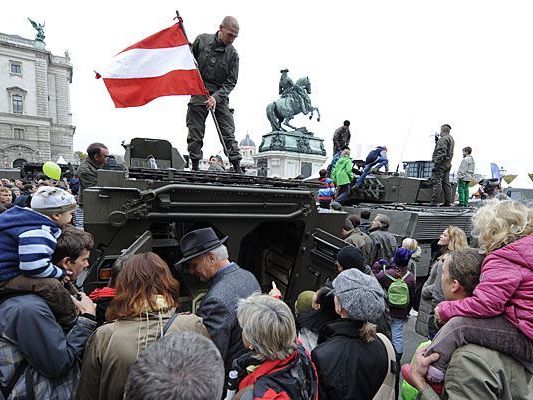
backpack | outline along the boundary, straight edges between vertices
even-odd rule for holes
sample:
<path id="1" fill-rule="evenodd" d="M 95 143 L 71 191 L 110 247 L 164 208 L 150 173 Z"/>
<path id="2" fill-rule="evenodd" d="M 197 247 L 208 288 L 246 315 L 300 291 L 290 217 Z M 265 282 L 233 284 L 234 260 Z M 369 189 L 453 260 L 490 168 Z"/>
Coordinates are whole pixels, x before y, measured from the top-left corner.
<path id="1" fill-rule="evenodd" d="M 365 164 L 374 164 L 380 155 L 383 148 L 379 147 L 374 149 L 368 154 L 368 155 L 365 161 Z"/>
<path id="2" fill-rule="evenodd" d="M 387 291 L 388 297 L 388 302 L 390 306 L 395 307 L 404 308 L 410 305 L 410 301 L 409 288 L 407 284 L 404 280 L 411 272 L 407 271 L 405 275 L 400 278 L 395 278 L 387 273 L 384 264 L 383 268 L 384 274 L 393 281 L 389 287 Z"/>

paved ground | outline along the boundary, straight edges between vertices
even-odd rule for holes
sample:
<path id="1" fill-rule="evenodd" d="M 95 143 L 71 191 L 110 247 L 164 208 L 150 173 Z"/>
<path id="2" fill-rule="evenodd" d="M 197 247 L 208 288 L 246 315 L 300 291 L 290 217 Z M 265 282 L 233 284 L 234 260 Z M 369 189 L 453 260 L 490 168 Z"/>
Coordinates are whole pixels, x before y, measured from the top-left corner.
<path id="1" fill-rule="evenodd" d="M 416 333 L 415 330 L 416 316 L 410 315 L 408 321 L 404 327 L 404 352 L 401 360 L 401 364 L 409 363 L 416 349 L 420 343 L 426 340 L 426 338 Z M 401 392 L 401 386 L 403 379 L 400 373 L 400 394 Z M 413 313 L 413 311 L 410 312 Z"/>
<path id="2" fill-rule="evenodd" d="M 420 343 L 426 340 L 426 338 L 420 335 L 415 332 L 415 328 L 416 316 L 409 316 L 409 319 L 404 328 L 404 351 L 401 362 L 402 364 L 409 363 L 416 349 Z"/>

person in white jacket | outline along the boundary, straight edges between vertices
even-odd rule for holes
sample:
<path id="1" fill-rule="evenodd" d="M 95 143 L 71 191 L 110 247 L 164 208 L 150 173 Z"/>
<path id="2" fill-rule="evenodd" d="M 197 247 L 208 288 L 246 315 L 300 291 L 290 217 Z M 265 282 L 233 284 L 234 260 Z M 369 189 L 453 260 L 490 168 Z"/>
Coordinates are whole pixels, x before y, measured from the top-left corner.
<path id="1" fill-rule="evenodd" d="M 469 191 L 469 187 L 470 183 L 474 178 L 475 163 L 473 158 L 471 154 L 473 149 L 470 147 L 466 147 L 462 149 L 463 155 L 463 159 L 461 163 L 457 172 L 458 183 L 459 205 L 464 207 L 468 206 Z"/>

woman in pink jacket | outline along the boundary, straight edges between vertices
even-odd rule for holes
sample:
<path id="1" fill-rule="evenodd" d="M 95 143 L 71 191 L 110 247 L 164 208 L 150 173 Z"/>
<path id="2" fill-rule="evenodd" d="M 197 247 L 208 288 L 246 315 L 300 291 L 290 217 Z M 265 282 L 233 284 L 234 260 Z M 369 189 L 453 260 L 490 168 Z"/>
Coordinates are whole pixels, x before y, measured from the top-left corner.
<path id="1" fill-rule="evenodd" d="M 521 361 L 531 371 L 533 367 L 533 209 L 511 200 L 489 203 L 489 204 L 479 209 L 473 217 L 474 233 L 478 240 L 481 249 L 486 255 L 481 268 L 480 282 L 473 291 L 473 295 L 462 300 L 440 302 L 435 311 L 436 318 L 442 323 L 446 322 L 425 354 L 439 353 L 440 357 L 428 370 L 427 379 L 430 383 L 444 381 L 444 372 L 454 350 L 467 343 L 473 343 L 506 353 Z"/>

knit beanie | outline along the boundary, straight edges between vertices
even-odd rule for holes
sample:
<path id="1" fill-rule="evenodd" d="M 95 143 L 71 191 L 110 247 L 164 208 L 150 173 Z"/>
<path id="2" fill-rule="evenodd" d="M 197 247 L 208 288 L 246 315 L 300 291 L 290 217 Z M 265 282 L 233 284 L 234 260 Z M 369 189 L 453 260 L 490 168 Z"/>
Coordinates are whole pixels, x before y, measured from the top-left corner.
<path id="1" fill-rule="evenodd" d="M 49 215 L 62 213 L 68 211 L 74 210 L 76 207 L 76 202 L 75 197 L 66 191 L 56 187 L 46 186 L 42 186 L 32 195 L 31 206 L 33 210 L 43 214 Z"/>
<path id="2" fill-rule="evenodd" d="M 394 262 L 397 267 L 406 267 L 408 264 L 411 257 L 414 252 L 405 248 L 401 248 L 403 247 L 397 249 L 395 254 L 394 257 Z"/>
<path id="3" fill-rule="evenodd" d="M 344 271 L 335 278 L 333 282 L 333 286 L 335 294 L 343 308 L 347 311 L 350 318 L 354 320 L 374 322 L 385 312 L 385 302 L 383 289 L 375 277 L 367 275 L 356 269 L 352 268 Z"/>
<path id="4" fill-rule="evenodd" d="M 362 254 L 360 250 L 356 247 L 352 245 L 348 245 L 339 250 L 337 257 L 337 262 L 341 265 L 343 269 L 355 268 L 363 272 L 365 268 L 365 262 Z"/>
<path id="5" fill-rule="evenodd" d="M 301 314 L 312 309 L 312 300 L 313 296 L 316 292 L 308 290 L 300 293 L 295 304 L 295 308 L 298 313 Z"/>

